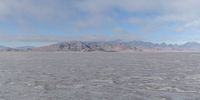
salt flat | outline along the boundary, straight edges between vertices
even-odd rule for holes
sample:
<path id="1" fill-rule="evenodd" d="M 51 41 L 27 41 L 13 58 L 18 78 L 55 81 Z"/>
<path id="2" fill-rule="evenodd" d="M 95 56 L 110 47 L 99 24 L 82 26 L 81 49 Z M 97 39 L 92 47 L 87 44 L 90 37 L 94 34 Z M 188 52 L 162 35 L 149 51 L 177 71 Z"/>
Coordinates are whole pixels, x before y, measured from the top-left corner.
<path id="1" fill-rule="evenodd" d="M 200 53 L 124 53 L 108 52 L 110 53 L 96 52 L 85 53 L 77 52 L 13 52 L 0 52 L 0 100 L 200 100 Z"/>

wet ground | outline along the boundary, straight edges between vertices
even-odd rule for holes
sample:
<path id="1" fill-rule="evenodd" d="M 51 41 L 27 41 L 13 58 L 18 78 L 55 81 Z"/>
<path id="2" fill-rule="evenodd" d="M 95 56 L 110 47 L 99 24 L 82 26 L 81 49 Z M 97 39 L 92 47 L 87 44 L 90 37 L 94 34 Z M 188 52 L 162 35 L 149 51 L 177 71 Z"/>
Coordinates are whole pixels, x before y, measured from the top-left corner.
<path id="1" fill-rule="evenodd" d="M 0 100 L 200 100 L 200 53 L 111 53 L 102 53 L 98 52 L 90 53 L 72 53 L 34 52 L 0 52 Z"/>

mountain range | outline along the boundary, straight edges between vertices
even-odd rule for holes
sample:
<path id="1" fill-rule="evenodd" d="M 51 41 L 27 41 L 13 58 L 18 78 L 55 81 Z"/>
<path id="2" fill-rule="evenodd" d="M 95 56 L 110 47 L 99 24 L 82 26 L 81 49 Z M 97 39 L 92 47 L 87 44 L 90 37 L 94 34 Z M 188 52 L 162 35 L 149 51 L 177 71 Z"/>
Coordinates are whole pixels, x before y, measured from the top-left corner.
<path id="1" fill-rule="evenodd" d="M 116 41 L 100 41 L 96 42 L 82 41 L 75 41 L 63 42 L 50 45 L 46 46 L 38 47 L 27 46 L 15 48 L 6 47 L 4 46 L 0 46 L 0 51 L 72 51 L 87 52 L 98 51 L 107 52 L 111 52 L 130 51 L 134 51 L 138 52 L 147 51 L 200 51 L 200 43 L 194 42 L 188 42 L 184 44 L 180 45 L 175 44 L 157 43 L 148 42 L 140 41 L 129 41 L 127 42 L 119 40 L 114 40 Z"/>

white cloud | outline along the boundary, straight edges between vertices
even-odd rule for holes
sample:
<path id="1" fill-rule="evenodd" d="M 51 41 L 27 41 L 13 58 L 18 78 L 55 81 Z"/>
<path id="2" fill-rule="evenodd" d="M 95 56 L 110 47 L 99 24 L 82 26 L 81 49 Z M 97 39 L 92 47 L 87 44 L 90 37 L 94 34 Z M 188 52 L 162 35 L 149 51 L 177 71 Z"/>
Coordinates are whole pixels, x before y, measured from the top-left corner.
<path id="1" fill-rule="evenodd" d="M 53 22 L 61 19 L 63 23 L 67 23 L 72 22 L 74 26 L 72 27 L 76 27 L 79 29 L 88 29 L 101 27 L 105 27 L 105 25 L 118 26 L 113 24 L 118 24 L 120 25 L 122 21 L 128 24 L 139 25 L 143 31 L 147 32 L 152 30 L 154 31 L 162 29 L 162 27 L 170 27 L 167 23 L 176 23 L 177 26 L 171 28 L 171 30 L 179 31 L 180 32 L 190 30 L 197 30 L 200 26 L 200 1 L 194 0 L 0 0 L 0 21 L 11 20 L 15 21 L 21 26 L 28 30 L 35 30 L 28 27 L 33 27 L 28 23 L 32 23 L 29 21 L 33 19 L 41 23 L 55 23 Z M 119 19 L 116 18 L 111 14 L 116 13 L 121 16 L 123 16 L 115 9 L 119 9 L 131 15 L 127 18 L 123 18 Z M 142 14 L 138 17 L 137 14 Z M 135 34 L 134 32 L 130 34 Z M 49 40 L 54 40 L 53 38 Z"/>
<path id="2" fill-rule="evenodd" d="M 17 18 L 15 19 L 21 18 L 25 18 L 30 17 L 37 18 L 39 20 L 44 20 L 49 18 L 62 17 L 64 18 L 67 17 L 67 16 L 69 9 L 61 9 L 65 6 L 60 4 L 63 4 L 60 2 L 54 2 L 54 0 L 0 0 L 0 17 L 3 18 Z M 62 13 L 65 12 L 67 13 Z"/>

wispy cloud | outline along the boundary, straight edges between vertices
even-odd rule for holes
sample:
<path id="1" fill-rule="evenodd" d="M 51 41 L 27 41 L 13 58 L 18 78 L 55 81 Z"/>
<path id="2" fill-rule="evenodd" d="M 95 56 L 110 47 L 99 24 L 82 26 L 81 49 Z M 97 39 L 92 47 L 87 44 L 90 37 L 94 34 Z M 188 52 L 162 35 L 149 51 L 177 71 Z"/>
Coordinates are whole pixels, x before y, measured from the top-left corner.
<path id="1" fill-rule="evenodd" d="M 194 0 L 131 0 L 0 0 L 0 21 L 6 22 L 11 21 L 19 26 L 26 32 L 32 31 L 31 35 L 23 36 L 19 37 L 15 40 L 33 40 L 44 41 L 42 40 L 51 41 L 63 40 L 67 39 L 62 37 L 56 36 L 41 36 L 40 34 L 32 34 L 36 33 L 41 29 L 36 28 L 37 24 L 51 25 L 53 27 L 62 27 L 63 31 L 65 30 L 65 35 L 70 34 L 71 30 L 79 30 L 84 33 L 85 30 L 95 29 L 96 28 L 102 30 L 107 30 L 106 27 L 111 27 L 109 31 L 111 31 L 115 34 L 110 36 L 114 38 L 123 37 L 123 39 L 131 38 L 135 38 L 136 35 L 135 32 L 129 32 L 129 30 L 121 29 L 124 31 L 118 30 L 113 31 L 113 29 L 120 27 L 122 23 L 126 25 L 139 26 L 141 30 L 136 33 L 147 33 L 153 31 L 161 31 L 169 30 L 173 32 L 178 32 L 193 31 L 198 32 L 200 25 L 200 10 L 200 1 Z M 66 31 L 66 24 L 73 28 Z M 116 36 L 120 33 L 116 31 L 121 31 L 120 35 L 124 36 Z M 87 37 L 95 39 L 93 35 Z M 103 38 L 105 38 L 104 34 L 103 36 L 97 36 Z M 2 32 L 7 30 L 1 29 Z M 82 34 L 80 36 L 76 36 L 80 38 Z M 85 38 L 88 36 L 85 34 Z M 108 39 L 111 39 L 107 35 Z M 170 24 L 173 23 L 173 25 Z"/>
<path id="2" fill-rule="evenodd" d="M 165 1 L 157 0 L 103 0 L 75 0 L 77 1 L 71 0 L 17 0 L 0 0 L 0 16 L 1 20 L 4 20 L 13 18 L 14 20 L 23 19 L 28 21 L 32 18 L 34 18 L 40 21 L 48 20 L 54 20 L 62 18 L 63 19 L 69 19 L 75 17 L 76 17 L 75 21 L 76 21 L 78 25 L 80 22 L 85 22 L 87 27 L 87 23 L 89 23 L 92 27 L 94 23 L 98 24 L 102 21 L 108 21 L 108 18 L 114 17 L 109 14 L 113 12 L 114 12 L 116 8 L 119 9 L 126 11 L 130 13 L 135 13 L 146 14 L 146 17 L 151 17 L 151 19 L 146 19 L 151 21 L 153 17 L 154 20 L 165 21 L 179 21 L 188 22 L 192 20 L 193 22 L 196 18 L 198 20 L 200 15 L 199 13 L 199 9 L 200 1 L 192 0 L 184 0 L 186 1 L 178 0 L 163 0 Z M 143 19 L 143 17 L 139 16 L 138 17 Z M 132 18 L 132 16 L 129 17 Z M 93 21 L 95 20 L 96 22 Z"/>

